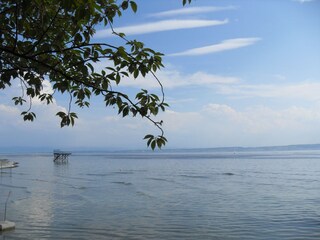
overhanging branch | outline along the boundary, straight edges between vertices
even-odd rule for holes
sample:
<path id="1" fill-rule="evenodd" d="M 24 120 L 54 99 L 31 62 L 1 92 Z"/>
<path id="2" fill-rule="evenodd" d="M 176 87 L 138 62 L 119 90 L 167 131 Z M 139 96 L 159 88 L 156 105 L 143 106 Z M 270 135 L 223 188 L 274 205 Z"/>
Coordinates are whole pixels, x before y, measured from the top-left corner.
<path id="1" fill-rule="evenodd" d="M 161 132 L 161 136 L 163 136 L 164 132 L 160 125 L 162 124 L 160 123 L 155 121 L 149 116 L 147 116 L 141 113 L 141 110 L 127 95 L 117 91 L 112 91 L 98 87 L 88 82 L 77 79 L 74 78 L 63 71 L 52 66 L 44 62 L 38 60 L 31 56 L 29 56 L 15 52 L 9 49 L 0 46 L 0 50 L 13 55 L 17 57 L 26 59 L 32 61 L 41 65 L 45 67 L 49 70 L 59 74 L 69 81 L 75 82 L 81 84 L 82 84 L 93 89 L 98 90 L 102 92 L 114 94 L 120 96 L 126 100 L 131 104 L 131 106 L 135 108 L 141 115 L 142 116 L 146 118 L 154 124 Z M 159 81 L 158 78 L 157 81 Z"/>

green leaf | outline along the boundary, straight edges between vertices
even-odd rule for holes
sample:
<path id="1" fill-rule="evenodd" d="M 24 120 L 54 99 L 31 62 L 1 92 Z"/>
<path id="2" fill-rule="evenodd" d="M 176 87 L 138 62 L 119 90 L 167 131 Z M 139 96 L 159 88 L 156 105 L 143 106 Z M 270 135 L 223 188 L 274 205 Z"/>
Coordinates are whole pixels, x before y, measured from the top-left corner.
<path id="1" fill-rule="evenodd" d="M 163 143 L 161 139 L 159 137 L 156 141 L 158 148 L 161 149 Z"/>
<path id="2" fill-rule="evenodd" d="M 137 68 L 134 72 L 134 78 L 137 78 L 139 74 L 139 70 Z"/>
<path id="3" fill-rule="evenodd" d="M 97 30 L 118 20 L 124 10 L 131 8 L 132 12 L 137 12 L 138 6 L 135 0 L 77 1 L 64 0 L 58 1 L 47 0 L 17 1 L 3 0 L 0 4 L 2 8 L 0 16 L 1 33 L 0 40 L 2 48 L 0 66 L 0 90 L 10 86 L 13 79 L 21 79 L 22 96 L 12 98 L 14 105 L 23 105 L 29 97 L 35 97 L 43 103 L 49 104 L 54 101 L 53 97 L 56 92 L 69 94 L 74 98 L 70 105 L 66 102 L 64 107 L 68 109 L 72 108 L 72 104 L 80 107 L 89 106 L 89 99 L 93 93 L 101 97 L 106 106 L 111 106 L 119 109 L 122 116 L 130 115 L 135 116 L 139 115 L 156 124 L 162 132 L 160 123 L 150 118 L 157 114 L 159 110 L 165 110 L 166 105 L 161 104 L 163 100 L 155 94 L 148 94 L 147 90 L 143 90 L 139 93 L 122 87 L 121 82 L 130 78 L 147 77 L 150 71 L 154 72 L 164 66 L 161 58 L 162 54 L 148 47 L 142 42 L 135 40 L 126 40 L 124 32 L 114 35 L 124 43 L 117 44 L 117 41 L 107 42 L 97 42 L 92 38 Z M 77 115 L 66 110 L 66 113 L 61 111 L 56 114 L 60 119 L 61 127 L 75 124 Z M 163 138 L 147 135 L 146 141 L 151 148 L 163 146 L 165 142 Z M 33 121 L 36 117 L 31 108 L 21 113 L 24 120 Z M 51 84 L 53 92 L 47 93 L 42 92 L 47 86 L 47 80 Z M 95 68 L 93 62 L 99 62 L 108 68 Z M 184 5 L 191 0 L 182 0 Z"/>
<path id="4" fill-rule="evenodd" d="M 129 113 L 129 107 L 127 106 L 124 108 L 123 109 L 122 114 L 123 112 L 123 117 L 127 116 Z"/>
<path id="5" fill-rule="evenodd" d="M 192 0 L 183 0 L 183 6 L 186 5 L 187 2 L 190 4 Z"/>
<path id="6" fill-rule="evenodd" d="M 80 43 L 82 42 L 82 37 L 80 33 L 77 33 L 74 38 L 75 43 L 79 44 Z"/>
<path id="7" fill-rule="evenodd" d="M 149 147 L 151 142 L 154 141 L 154 138 L 150 138 L 147 142 L 147 146 Z"/>
<path id="8" fill-rule="evenodd" d="M 128 1 L 123 1 L 125 2 L 122 2 L 121 6 L 123 10 L 126 10 L 128 7 Z"/>
<path id="9" fill-rule="evenodd" d="M 151 143 L 151 149 L 154 150 L 156 146 L 156 141 L 154 139 Z"/>
<path id="10" fill-rule="evenodd" d="M 36 114 L 32 112 L 24 112 L 20 114 L 24 115 L 23 118 L 24 121 L 34 121 L 35 117 L 36 119 Z"/>
<path id="11" fill-rule="evenodd" d="M 154 138 L 154 136 L 149 134 L 145 136 L 144 139 L 153 138 Z"/>
<path id="12" fill-rule="evenodd" d="M 55 114 L 61 118 L 62 118 L 67 115 L 65 114 L 67 113 L 65 113 L 61 111 Z"/>
<path id="13" fill-rule="evenodd" d="M 136 14 L 137 10 L 137 5 L 134 1 L 130 1 L 130 5 L 134 13 L 135 12 Z"/>

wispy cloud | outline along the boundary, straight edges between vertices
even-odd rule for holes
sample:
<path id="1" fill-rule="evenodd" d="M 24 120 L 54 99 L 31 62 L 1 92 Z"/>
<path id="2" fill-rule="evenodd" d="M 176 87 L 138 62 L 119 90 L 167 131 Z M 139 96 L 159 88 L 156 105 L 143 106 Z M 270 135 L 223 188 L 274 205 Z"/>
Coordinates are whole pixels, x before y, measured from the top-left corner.
<path id="1" fill-rule="evenodd" d="M 168 17 L 180 15 L 189 15 L 193 14 L 204 13 L 220 11 L 229 10 L 233 10 L 237 8 L 234 6 L 216 7 L 205 6 L 203 7 L 194 7 L 178 9 L 160 12 L 152 14 L 149 16 L 156 17 Z"/>
<path id="2" fill-rule="evenodd" d="M 297 99 L 311 101 L 320 101 L 319 93 L 320 89 L 320 83 L 316 82 L 299 82 L 301 83 L 289 84 L 272 84 L 248 85 L 244 84 L 224 85 L 220 85 L 218 91 L 220 94 L 229 95 L 235 98 L 278 98 Z"/>
<path id="3" fill-rule="evenodd" d="M 312 2 L 315 0 L 293 0 L 293 1 L 301 3 L 305 3 Z"/>
<path id="4" fill-rule="evenodd" d="M 115 28 L 114 30 L 117 32 L 122 32 L 128 35 L 135 35 L 151 33 L 156 32 L 168 31 L 182 29 L 187 29 L 213 26 L 227 24 L 229 19 L 221 20 L 200 20 L 194 19 L 190 20 L 184 19 L 186 20 L 166 20 L 141 24 Z M 112 33 L 110 29 L 100 30 L 95 34 L 95 38 L 99 38 L 108 37 L 112 36 Z"/>
<path id="5" fill-rule="evenodd" d="M 237 77 L 225 76 L 210 74 L 203 72 L 198 72 L 191 74 L 183 74 L 178 71 L 173 71 L 166 70 L 157 72 L 158 77 L 165 88 L 170 89 L 181 87 L 192 86 L 209 86 L 229 84 L 234 84 L 240 81 Z M 142 88 L 147 88 L 151 89 L 156 88 L 160 88 L 156 80 L 149 77 L 144 78 L 140 77 L 134 80 L 124 81 L 121 82 L 121 86 L 133 87 Z"/>
<path id="6" fill-rule="evenodd" d="M 258 41 L 262 39 L 258 38 L 234 38 L 236 39 L 231 39 L 225 40 L 218 44 L 211 45 L 203 47 L 195 48 L 180 52 L 167 55 L 168 56 L 191 56 L 204 55 L 219 52 L 235 49 L 245 47 L 254 44 Z"/>
<path id="7" fill-rule="evenodd" d="M 281 74 L 274 74 L 273 77 L 278 80 L 281 80 L 282 81 L 287 79 L 286 76 L 285 76 Z"/>
<path id="8" fill-rule="evenodd" d="M 20 113 L 18 109 L 14 107 L 2 104 L 0 104 L 0 111 L 1 111 L 3 115 L 10 114 L 14 114 L 18 115 L 16 114 Z"/>

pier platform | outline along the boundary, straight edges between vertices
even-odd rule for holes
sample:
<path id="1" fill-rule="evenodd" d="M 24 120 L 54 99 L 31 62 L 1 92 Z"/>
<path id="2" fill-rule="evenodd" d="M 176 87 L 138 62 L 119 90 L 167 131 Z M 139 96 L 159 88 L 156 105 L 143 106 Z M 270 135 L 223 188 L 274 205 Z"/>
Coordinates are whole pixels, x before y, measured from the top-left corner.
<path id="1" fill-rule="evenodd" d="M 68 158 L 71 154 L 71 152 L 69 152 L 58 150 L 54 150 L 53 153 L 54 157 L 53 161 L 56 162 L 67 162 L 68 160 Z"/>

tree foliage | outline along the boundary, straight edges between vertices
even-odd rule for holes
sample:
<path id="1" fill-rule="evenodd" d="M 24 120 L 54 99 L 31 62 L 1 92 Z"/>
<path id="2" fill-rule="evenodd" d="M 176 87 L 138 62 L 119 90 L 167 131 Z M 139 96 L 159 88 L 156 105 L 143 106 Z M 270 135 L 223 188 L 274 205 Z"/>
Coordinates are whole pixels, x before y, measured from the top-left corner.
<path id="1" fill-rule="evenodd" d="M 32 110 L 32 99 L 38 98 L 43 103 L 52 104 L 55 92 L 69 94 L 70 102 L 66 112 L 58 112 L 57 116 L 61 119 L 61 127 L 74 125 L 77 114 L 71 111 L 73 104 L 82 107 L 89 107 L 92 95 L 103 95 L 105 105 L 117 108 L 120 115 L 124 117 L 140 115 L 153 123 L 160 131 L 159 135 L 146 135 L 147 145 L 153 149 L 157 147 L 161 148 L 167 142 L 162 127 L 162 121 L 156 121 L 152 118 L 157 115 L 159 111 L 164 111 L 168 105 L 164 102 L 164 93 L 161 83 L 154 73 L 162 67 L 162 54 L 147 47 L 142 42 L 127 39 L 124 33 L 116 33 L 113 29 L 114 18 L 121 16 L 124 11 L 130 10 L 136 13 L 137 9 L 136 1 L 129 0 L 30 0 L 2 0 L 0 4 L 0 90 L 11 86 L 13 79 L 20 79 L 22 89 L 21 95 L 13 98 L 14 105 L 27 105 L 26 110 L 21 113 L 25 121 L 33 121 L 37 116 Z M 144 77 L 150 73 L 159 84 L 162 93 L 160 97 L 143 89 L 136 94 L 135 99 L 131 99 L 125 92 L 115 91 L 113 87 L 119 84 L 123 78 L 136 78 L 140 75 Z M 116 46 L 105 42 L 94 42 L 92 38 L 100 25 L 110 28 L 115 36 L 121 39 L 122 44 Z M 42 92 L 45 79 L 49 80 L 54 90 L 53 94 Z M 108 60 L 108 65 L 101 71 L 95 70 L 95 63 L 102 60 Z M 183 0 L 183 5 L 189 2 L 191 0 Z"/>

